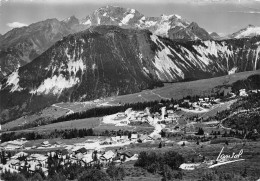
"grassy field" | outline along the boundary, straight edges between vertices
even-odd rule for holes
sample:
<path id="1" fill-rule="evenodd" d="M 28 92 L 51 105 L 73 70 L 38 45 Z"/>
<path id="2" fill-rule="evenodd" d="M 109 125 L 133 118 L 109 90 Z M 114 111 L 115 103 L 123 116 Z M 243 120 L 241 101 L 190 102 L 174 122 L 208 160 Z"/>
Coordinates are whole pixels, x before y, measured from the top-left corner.
<path id="1" fill-rule="evenodd" d="M 260 74 L 260 70 L 255 70 L 257 71 L 252 71 L 244 72 L 213 78 L 194 81 L 188 82 L 184 82 L 165 84 L 165 86 L 163 87 L 151 90 L 146 90 L 139 93 L 132 94 L 114 97 L 105 99 L 104 101 L 115 103 L 120 103 L 141 102 L 155 100 L 159 100 L 167 98 L 180 99 L 189 95 L 191 96 L 194 95 L 200 95 L 202 96 L 210 94 L 212 91 L 216 86 L 225 85 L 229 85 L 239 80 L 245 79 L 251 75 L 256 74 Z"/>
<path id="2" fill-rule="evenodd" d="M 42 131 L 58 129 L 72 129 L 76 128 L 77 129 L 81 129 L 85 128 L 87 129 L 94 128 L 100 125 L 102 118 L 96 117 L 98 118 L 90 118 L 75 120 L 63 122 L 55 123 L 46 125 L 33 128 L 27 129 L 29 130 L 33 130 Z"/>

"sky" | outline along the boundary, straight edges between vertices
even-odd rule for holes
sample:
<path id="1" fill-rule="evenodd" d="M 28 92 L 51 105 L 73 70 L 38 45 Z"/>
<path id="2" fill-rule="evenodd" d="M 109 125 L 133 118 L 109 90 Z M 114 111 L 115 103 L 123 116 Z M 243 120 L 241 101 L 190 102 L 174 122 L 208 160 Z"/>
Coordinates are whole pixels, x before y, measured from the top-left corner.
<path id="1" fill-rule="evenodd" d="M 172 14 L 177 14 L 191 22 L 193 21 L 199 24 L 199 26 L 205 29 L 209 32 L 216 32 L 222 36 L 233 33 L 251 24 L 256 26 L 260 26 L 260 0 L 0 0 L 0 33 L 4 34 L 13 28 L 27 25 L 50 18 L 56 18 L 59 20 L 63 20 L 73 15 L 80 19 L 81 19 L 101 7 L 108 5 L 115 5 L 127 8 L 134 8 L 146 16 L 159 16 L 163 14 L 169 15 Z"/>

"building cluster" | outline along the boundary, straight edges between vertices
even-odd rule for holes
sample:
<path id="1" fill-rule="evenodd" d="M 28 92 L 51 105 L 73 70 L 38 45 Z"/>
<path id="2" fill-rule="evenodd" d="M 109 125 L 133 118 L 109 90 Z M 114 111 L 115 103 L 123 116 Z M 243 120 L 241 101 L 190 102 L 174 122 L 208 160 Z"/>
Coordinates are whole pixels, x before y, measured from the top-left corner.
<path id="1" fill-rule="evenodd" d="M 21 149 L 25 147 L 17 148 L 11 151 L 6 149 L 1 152 L 1 157 L 0 171 L 3 172 L 9 171 L 13 173 L 14 172 L 19 172 L 24 169 L 30 173 L 33 173 L 37 170 L 41 169 L 46 176 L 48 175 L 48 157 L 56 157 L 60 160 L 59 164 L 64 166 L 75 163 L 84 166 L 90 166 L 98 163 L 104 166 L 112 162 L 116 163 L 120 163 L 125 162 L 132 160 L 137 160 L 138 156 L 137 154 L 133 154 L 132 152 L 122 148 L 123 145 L 129 141 L 129 138 L 124 136 L 118 136 L 112 137 L 99 142 L 99 143 L 88 140 L 82 143 L 77 143 L 73 145 L 66 145 L 60 142 L 59 148 L 55 149 L 49 149 L 53 146 L 47 141 L 42 142 L 40 147 L 44 147 L 46 150 L 42 150 L 35 148 L 34 150 L 31 146 L 30 152 L 29 149 Z M 139 138 L 144 139 L 134 133 L 130 139 L 136 142 Z M 105 149 L 108 147 L 113 147 L 114 145 L 121 149 Z M 127 143 L 130 144 L 130 142 Z M 57 145 L 57 143 L 54 144 Z"/>
<path id="2" fill-rule="evenodd" d="M 246 89 L 240 89 L 239 92 L 239 96 L 243 97 L 247 97 L 249 93 L 250 94 L 251 93 L 252 94 L 256 93 L 260 93 L 260 89 L 248 90 L 247 92 Z"/>
<path id="3" fill-rule="evenodd" d="M 27 142 L 25 138 L 21 138 L 21 139 L 14 140 L 2 143 L 0 146 L 0 148 L 4 148 L 6 150 L 11 150 L 20 149 L 24 148 L 24 144 Z"/>
<path id="4" fill-rule="evenodd" d="M 126 112 L 121 112 L 116 114 L 104 117 L 103 122 L 106 123 L 110 124 L 114 124 L 117 126 L 121 126 L 132 125 L 132 123 L 147 123 L 151 125 L 152 126 L 157 123 L 160 124 L 168 124 L 175 123 L 176 120 L 180 118 L 180 117 L 176 112 L 174 109 L 171 109 L 167 110 L 166 107 L 162 107 L 161 110 L 161 115 L 159 112 L 151 113 L 150 114 L 149 108 L 147 108 L 143 111 L 134 111 L 130 108 L 125 111 Z"/>
<path id="5" fill-rule="evenodd" d="M 206 97 L 204 98 L 200 98 L 196 101 L 193 102 L 188 99 L 185 99 L 179 106 L 179 107 L 184 108 L 191 110 L 195 110 L 199 111 L 206 108 L 206 109 L 210 109 L 213 105 L 219 103 L 220 101 L 220 99 L 216 99 L 215 97 Z"/>

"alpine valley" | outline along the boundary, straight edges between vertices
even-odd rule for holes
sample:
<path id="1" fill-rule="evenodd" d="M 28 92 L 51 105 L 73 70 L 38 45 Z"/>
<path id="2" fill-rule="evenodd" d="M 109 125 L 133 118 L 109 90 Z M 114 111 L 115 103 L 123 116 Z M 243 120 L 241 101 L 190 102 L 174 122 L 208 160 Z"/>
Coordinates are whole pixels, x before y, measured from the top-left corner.
<path id="1" fill-rule="evenodd" d="M 216 31 L 208 32 L 196 23 L 188 21 L 176 14 L 148 17 L 133 9 L 114 6 L 104 6 L 80 19 L 72 16 L 63 20 L 49 19 L 19 28 L 15 28 L 0 36 L 0 180 L 11 181 L 113 181 L 170 181 L 174 180 L 207 181 L 260 181 L 260 27 L 249 25 L 236 32 L 224 36 L 225 26 L 220 26 L 228 22 L 228 28 L 232 29 L 234 24 L 248 23 L 248 17 L 257 16 L 257 11 L 250 10 L 250 14 L 240 10 L 247 0 L 236 1 L 218 0 L 196 0 L 189 4 L 181 2 L 177 5 L 172 4 L 173 8 L 185 9 L 197 19 L 205 14 L 205 8 L 209 8 L 210 17 L 221 16 L 205 24 Z M 47 13 L 56 17 L 70 16 L 73 11 L 94 7 L 103 1 L 78 0 L 54 1 L 46 0 L 42 2 L 31 1 L 5 0 L 8 6 L 28 9 L 34 6 L 40 19 L 45 16 L 41 14 Z M 162 8 L 167 12 L 170 7 L 162 5 L 163 0 L 152 0 L 152 6 L 143 3 L 138 7 L 154 11 L 151 7 Z M 38 17 L 24 17 L 28 12 L 23 11 L 23 15 L 7 26 L 23 26 L 27 21 L 31 22 Z M 235 11 L 225 13 L 224 5 L 228 7 L 236 3 Z M 15 16 L 21 11 L 14 8 L 9 13 Z M 241 23 L 231 22 L 233 16 L 241 19 Z M 128 5 L 133 1 L 123 1 Z M 36 15 L 31 10 L 30 15 Z"/>
<path id="2" fill-rule="evenodd" d="M 66 102 L 85 101 L 112 96 L 123 95 L 163 86 L 163 83 L 168 83 L 209 78 L 231 74 L 238 72 L 256 70 L 260 68 L 259 58 L 260 46 L 260 37 L 254 36 L 240 37 L 238 31 L 232 39 L 216 40 L 205 30 L 193 22 L 189 22 L 177 15 L 163 15 L 159 17 L 146 17 L 134 9 L 129 9 L 111 6 L 107 6 L 97 10 L 83 19 L 79 20 L 74 16 L 62 21 L 51 19 L 32 24 L 26 27 L 13 29 L 0 37 L 1 58 L 0 63 L 2 78 L 0 96 L 1 103 L 0 107 L 1 119 L 4 122 L 41 109 L 58 102 Z"/>

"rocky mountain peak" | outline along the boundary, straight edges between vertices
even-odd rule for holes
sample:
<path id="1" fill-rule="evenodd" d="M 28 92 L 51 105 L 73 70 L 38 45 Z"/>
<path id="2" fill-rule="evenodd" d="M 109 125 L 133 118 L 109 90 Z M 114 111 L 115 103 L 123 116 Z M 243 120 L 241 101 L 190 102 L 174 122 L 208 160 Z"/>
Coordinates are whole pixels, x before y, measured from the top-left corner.
<path id="1" fill-rule="evenodd" d="M 77 19 L 74 15 L 62 21 L 65 23 L 69 25 L 70 26 L 77 24 L 79 24 L 79 19 Z"/>

